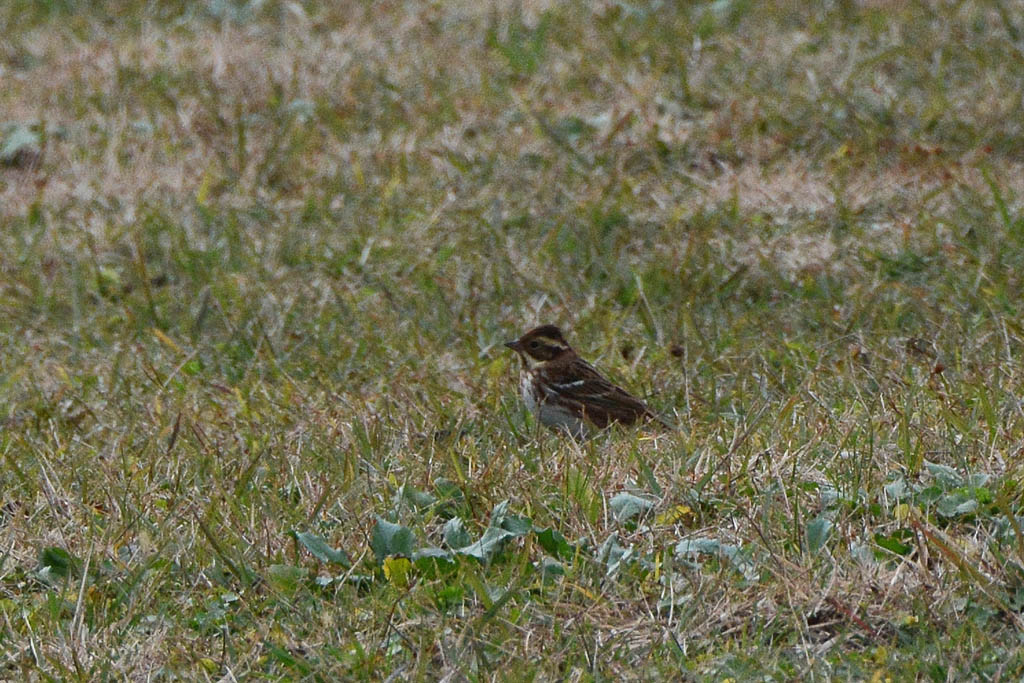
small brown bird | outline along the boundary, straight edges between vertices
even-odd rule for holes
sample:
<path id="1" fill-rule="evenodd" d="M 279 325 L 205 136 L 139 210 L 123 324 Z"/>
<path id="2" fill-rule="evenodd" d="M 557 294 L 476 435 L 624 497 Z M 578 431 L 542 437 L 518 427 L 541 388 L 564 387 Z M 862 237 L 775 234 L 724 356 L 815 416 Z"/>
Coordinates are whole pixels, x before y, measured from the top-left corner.
<path id="1" fill-rule="evenodd" d="M 522 396 L 528 407 L 546 427 L 566 432 L 578 439 L 588 436 L 594 429 L 602 430 L 614 422 L 626 425 L 653 420 L 665 426 L 669 426 L 654 414 L 645 403 L 611 382 L 577 354 L 565 340 L 559 328 L 553 325 L 543 325 L 527 332 L 518 339 L 504 344 L 519 354 L 524 363 L 520 386 Z"/>

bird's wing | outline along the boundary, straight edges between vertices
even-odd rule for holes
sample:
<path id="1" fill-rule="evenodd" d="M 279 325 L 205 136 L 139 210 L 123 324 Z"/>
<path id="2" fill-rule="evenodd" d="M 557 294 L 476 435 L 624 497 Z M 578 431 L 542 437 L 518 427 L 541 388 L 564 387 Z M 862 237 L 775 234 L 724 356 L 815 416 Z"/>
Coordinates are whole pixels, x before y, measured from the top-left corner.
<path id="1" fill-rule="evenodd" d="M 613 421 L 628 425 L 635 423 L 639 419 L 658 419 L 643 402 L 608 380 L 587 362 L 576 358 L 567 377 L 573 378 L 563 382 L 553 382 L 543 387 L 548 400 L 558 397 L 562 400 L 572 404 L 599 428 L 603 428 Z"/>

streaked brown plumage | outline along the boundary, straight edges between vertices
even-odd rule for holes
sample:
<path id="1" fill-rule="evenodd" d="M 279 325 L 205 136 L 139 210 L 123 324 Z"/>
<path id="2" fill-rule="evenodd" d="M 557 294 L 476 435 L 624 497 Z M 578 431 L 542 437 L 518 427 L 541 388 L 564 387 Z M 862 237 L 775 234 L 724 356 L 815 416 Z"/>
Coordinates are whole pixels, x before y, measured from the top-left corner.
<path id="1" fill-rule="evenodd" d="M 521 379 L 521 393 L 525 402 L 543 424 L 553 429 L 565 431 L 577 438 L 582 438 L 594 429 L 603 429 L 613 423 L 628 425 L 652 420 L 665 425 L 643 402 L 608 380 L 577 354 L 565 340 L 559 328 L 553 325 L 543 325 L 527 332 L 519 338 L 505 344 L 522 358 L 525 366 Z"/>

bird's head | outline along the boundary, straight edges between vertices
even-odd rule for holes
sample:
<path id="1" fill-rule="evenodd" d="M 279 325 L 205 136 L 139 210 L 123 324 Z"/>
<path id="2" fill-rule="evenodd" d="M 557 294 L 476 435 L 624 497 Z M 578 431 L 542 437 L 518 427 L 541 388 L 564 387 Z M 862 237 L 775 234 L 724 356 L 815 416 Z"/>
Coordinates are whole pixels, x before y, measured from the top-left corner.
<path id="1" fill-rule="evenodd" d="M 530 330 L 514 341 L 507 342 L 505 346 L 517 352 L 529 366 L 549 361 L 559 357 L 563 354 L 572 352 L 571 348 L 567 343 L 558 327 L 551 325 L 543 325 Z"/>

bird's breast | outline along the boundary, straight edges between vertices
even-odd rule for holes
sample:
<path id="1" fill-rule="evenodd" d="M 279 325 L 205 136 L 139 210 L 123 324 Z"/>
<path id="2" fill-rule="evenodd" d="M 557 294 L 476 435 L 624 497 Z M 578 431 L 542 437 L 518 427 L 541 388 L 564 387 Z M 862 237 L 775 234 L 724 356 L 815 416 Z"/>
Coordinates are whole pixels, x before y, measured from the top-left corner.
<path id="1" fill-rule="evenodd" d="M 521 373 L 520 382 L 520 389 L 522 397 L 529 410 L 535 414 L 538 412 L 540 401 L 536 393 L 536 388 L 534 382 L 534 373 L 530 371 Z"/>
<path id="2" fill-rule="evenodd" d="M 543 379 L 537 375 L 538 369 L 533 369 L 522 374 L 520 387 L 523 400 L 529 409 L 544 426 L 558 430 L 563 430 L 577 438 L 582 438 L 587 432 L 587 427 L 581 415 L 574 411 L 571 406 L 554 400 L 549 400 L 539 383 Z"/>

